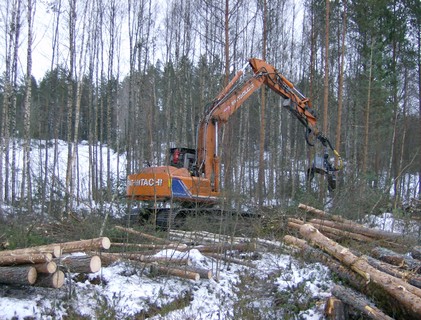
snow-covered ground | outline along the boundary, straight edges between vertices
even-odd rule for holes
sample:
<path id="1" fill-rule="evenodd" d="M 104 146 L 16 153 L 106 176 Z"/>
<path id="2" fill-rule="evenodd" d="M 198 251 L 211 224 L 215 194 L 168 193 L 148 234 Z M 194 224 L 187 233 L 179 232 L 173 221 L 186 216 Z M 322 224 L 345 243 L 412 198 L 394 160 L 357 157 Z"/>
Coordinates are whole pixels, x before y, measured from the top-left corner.
<path id="1" fill-rule="evenodd" d="M 218 263 L 214 259 L 204 256 L 195 248 L 186 253 L 174 251 L 165 251 L 157 254 L 175 256 L 187 254 L 193 265 L 213 270 L 213 274 L 218 274 L 218 281 L 213 279 L 187 280 L 174 277 L 150 275 L 148 269 L 125 262 L 118 262 L 108 267 L 103 267 L 99 273 L 89 275 L 89 279 L 79 282 L 72 280 L 76 275 L 67 278 L 65 286 L 59 289 L 0 286 L 0 319 L 57 319 L 77 313 L 90 319 L 112 318 L 119 319 L 129 319 L 142 314 L 151 314 L 150 319 L 239 319 L 238 315 L 245 310 L 251 310 L 259 319 L 272 319 L 281 318 L 284 312 L 295 312 L 294 305 L 309 306 L 304 311 L 296 312 L 300 319 L 323 319 L 323 303 L 329 292 L 332 282 L 328 269 L 320 264 L 304 264 L 286 254 L 270 252 L 263 253 L 254 263 L 255 267 L 249 267 L 231 263 Z M 172 310 L 163 316 L 153 313 L 153 309 L 160 308 L 165 311 L 165 306 L 175 300 L 188 297 L 187 305 L 182 305 L 180 309 Z"/>

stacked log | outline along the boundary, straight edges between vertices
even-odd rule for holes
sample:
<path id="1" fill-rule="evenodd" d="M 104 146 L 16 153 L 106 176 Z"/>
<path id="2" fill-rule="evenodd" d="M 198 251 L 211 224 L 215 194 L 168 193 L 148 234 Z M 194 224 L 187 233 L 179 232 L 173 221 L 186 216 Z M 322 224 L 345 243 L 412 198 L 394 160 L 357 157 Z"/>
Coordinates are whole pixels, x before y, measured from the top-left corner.
<path id="1" fill-rule="evenodd" d="M 380 247 L 376 247 L 371 250 L 371 254 L 375 257 L 392 265 L 398 266 L 403 269 L 411 271 L 418 273 L 421 273 L 421 261 L 412 258 L 395 252 L 389 249 Z"/>
<path id="2" fill-rule="evenodd" d="M 64 283 L 65 278 L 63 270 L 79 273 L 87 273 L 100 271 L 101 265 L 101 258 L 98 256 L 61 256 L 63 252 L 76 252 L 90 250 L 98 250 L 110 248 L 111 243 L 109 239 L 105 237 L 91 239 L 54 244 L 11 250 L 0 251 L 0 283 L 12 285 L 30 285 L 54 288 L 60 288 Z"/>
<path id="3" fill-rule="evenodd" d="M 14 267 L 0 267 L 0 283 L 4 284 L 27 285 L 32 285 L 36 282 L 37 278 L 37 270 L 32 266 L 18 266 Z"/>

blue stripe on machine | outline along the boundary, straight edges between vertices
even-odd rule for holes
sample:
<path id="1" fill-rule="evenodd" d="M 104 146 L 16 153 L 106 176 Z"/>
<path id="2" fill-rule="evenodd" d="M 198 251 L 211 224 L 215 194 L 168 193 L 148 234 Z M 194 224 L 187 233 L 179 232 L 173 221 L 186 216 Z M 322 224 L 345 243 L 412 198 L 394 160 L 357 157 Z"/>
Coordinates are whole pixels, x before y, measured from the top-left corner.
<path id="1" fill-rule="evenodd" d="M 172 192 L 173 196 L 182 197 L 191 197 L 191 195 L 189 191 L 187 189 L 185 185 L 181 180 L 174 178 L 172 180 Z"/>

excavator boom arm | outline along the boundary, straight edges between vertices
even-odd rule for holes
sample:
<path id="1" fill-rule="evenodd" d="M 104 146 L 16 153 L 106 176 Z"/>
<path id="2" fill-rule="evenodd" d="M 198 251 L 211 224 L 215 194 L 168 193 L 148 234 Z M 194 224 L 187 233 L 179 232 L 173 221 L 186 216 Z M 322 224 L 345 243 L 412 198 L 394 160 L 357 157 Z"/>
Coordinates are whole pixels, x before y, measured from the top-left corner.
<path id="1" fill-rule="evenodd" d="M 298 91 L 291 82 L 280 73 L 273 66 L 262 60 L 254 58 L 249 60 L 248 66 L 252 68 L 252 76 L 244 80 L 246 76 L 246 72 L 244 68 L 238 72 L 227 86 L 218 96 L 207 110 L 199 125 L 198 131 L 197 164 L 198 176 L 202 176 L 211 180 L 215 192 L 219 192 L 219 182 L 220 168 L 218 150 L 218 129 L 219 123 L 226 123 L 229 119 L 243 104 L 251 95 L 263 85 L 267 86 L 276 93 L 283 97 L 288 103 L 284 104 L 297 118 L 307 129 L 307 134 L 310 134 L 320 140 L 325 147 L 329 146 L 334 151 L 334 155 L 340 159 L 339 154 L 333 148 L 329 141 L 317 128 L 317 117 L 315 112 L 311 106 L 310 100 Z"/>

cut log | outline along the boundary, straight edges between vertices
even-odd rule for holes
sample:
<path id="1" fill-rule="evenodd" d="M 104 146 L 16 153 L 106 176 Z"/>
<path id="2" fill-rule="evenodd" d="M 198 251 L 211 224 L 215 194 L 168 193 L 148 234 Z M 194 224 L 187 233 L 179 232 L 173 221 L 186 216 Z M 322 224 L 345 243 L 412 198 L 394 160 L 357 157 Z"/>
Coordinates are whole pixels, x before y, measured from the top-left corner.
<path id="1" fill-rule="evenodd" d="M 366 242 L 367 241 L 371 242 L 373 239 L 369 237 L 363 235 L 350 232 L 343 230 L 338 229 L 320 224 L 313 222 L 309 222 L 313 225 L 320 231 L 327 236 L 331 238 L 338 239 L 342 237 L 350 238 L 355 240 L 362 241 Z M 305 223 L 301 220 L 292 218 L 288 218 L 288 227 L 300 230 L 298 229 Z"/>
<path id="2" fill-rule="evenodd" d="M 207 245 L 190 247 L 183 249 L 179 250 L 182 251 L 188 251 L 193 249 L 197 249 L 198 250 L 202 253 L 214 253 L 230 251 L 255 251 L 257 247 L 255 243 L 251 243 L 229 244 L 223 244 Z"/>
<path id="3" fill-rule="evenodd" d="M 230 263 L 232 263 L 242 265 L 253 268 L 255 268 L 255 266 L 252 262 L 236 258 L 227 256 L 223 254 L 214 253 L 210 252 L 206 252 L 205 255 L 212 258 Z"/>
<path id="4" fill-rule="evenodd" d="M 364 290 L 367 284 L 364 278 L 360 275 L 346 267 L 336 260 L 329 255 L 309 245 L 306 241 L 292 236 L 286 235 L 284 238 L 285 243 L 292 245 L 299 248 L 305 260 L 311 262 L 318 262 L 323 264 L 326 266 L 340 278 L 345 281 L 351 284 L 355 288 Z"/>
<path id="5" fill-rule="evenodd" d="M 394 240 L 403 238 L 402 234 L 393 233 L 376 229 L 368 228 L 362 225 L 354 223 L 344 223 L 318 219 L 311 219 L 309 223 L 313 223 L 334 228 L 352 232 L 357 233 L 377 239 L 382 240 Z"/>
<path id="6" fill-rule="evenodd" d="M 392 297 L 401 303 L 401 304 L 413 317 L 421 317 L 421 289 L 415 287 L 401 280 L 380 271 L 369 265 L 367 261 L 362 257 L 358 257 L 353 254 L 346 248 L 321 234 L 313 225 L 305 224 L 300 228 L 300 232 L 305 238 L 310 240 L 318 246 L 339 260 L 345 265 L 364 277 L 368 283 L 371 281 L 379 286 Z"/>
<path id="7" fill-rule="evenodd" d="M 47 273 L 51 274 L 57 271 L 57 265 L 54 261 L 50 261 L 45 263 L 35 264 L 33 265 L 36 269 L 38 273 Z"/>
<path id="8" fill-rule="evenodd" d="M 125 232 L 140 236 L 151 241 L 166 244 L 171 243 L 171 242 L 161 238 L 135 230 L 131 228 L 128 228 L 120 226 L 115 226 L 115 229 Z"/>
<path id="9" fill-rule="evenodd" d="M 157 265 L 152 265 L 151 268 L 151 273 L 153 274 L 170 275 L 180 277 L 185 279 L 189 279 L 197 281 L 200 279 L 200 275 L 196 272 L 189 271 L 187 270 L 170 267 L 168 267 Z"/>
<path id="10" fill-rule="evenodd" d="M 101 258 L 104 266 L 109 265 L 114 262 L 120 260 L 129 260 L 138 261 L 146 263 L 151 263 L 166 264 L 164 263 L 170 264 L 191 265 L 192 261 L 188 257 L 178 258 L 170 256 L 160 256 L 146 255 L 139 253 L 101 253 Z"/>
<path id="11" fill-rule="evenodd" d="M 185 244 L 172 243 L 162 244 L 161 245 L 155 244 L 147 244 L 127 243 L 113 243 L 113 246 L 122 247 L 130 247 L 142 249 L 158 249 L 162 250 L 167 249 L 176 249 L 176 250 L 188 248 Z"/>
<path id="12" fill-rule="evenodd" d="M 19 266 L 17 267 L 0 267 L 0 283 L 6 284 L 23 285 L 32 285 L 36 282 L 37 278 L 37 272 L 34 266 Z"/>
<path id="13" fill-rule="evenodd" d="M 64 273 L 60 270 L 58 270 L 52 274 L 48 274 L 44 273 L 39 274 L 37 280 L 34 285 L 40 287 L 56 288 L 60 288 L 64 285 L 65 277 Z"/>
<path id="14" fill-rule="evenodd" d="M 411 272 L 404 272 L 400 270 L 395 266 L 378 260 L 372 257 L 368 256 L 366 256 L 367 262 L 372 266 L 381 271 L 391 275 L 398 278 L 402 279 L 407 282 L 416 287 L 421 288 L 421 277 L 419 274 L 415 274 Z"/>
<path id="15" fill-rule="evenodd" d="M 376 247 L 371 250 L 371 254 L 376 258 L 380 260 L 407 270 L 410 270 L 417 273 L 421 273 L 421 263 L 419 260 L 408 257 L 402 254 L 400 254 L 388 249 L 380 247 Z"/>
<path id="16" fill-rule="evenodd" d="M 412 248 L 411 252 L 412 258 L 416 259 L 421 260 L 421 246 L 416 246 Z"/>
<path id="17" fill-rule="evenodd" d="M 369 242 L 373 241 L 373 238 L 360 234 L 338 229 L 314 222 L 312 220 L 311 224 L 313 225 L 320 231 L 324 234 L 328 233 L 328 234 L 337 236 L 338 237 L 344 237 L 352 239 L 363 242 Z"/>
<path id="18" fill-rule="evenodd" d="M 380 320 L 394 320 L 390 317 L 371 303 L 368 301 L 366 297 L 350 289 L 343 286 L 338 285 L 334 285 L 332 289 L 332 294 L 339 299 L 349 306 L 361 312 L 367 316 L 371 319 Z"/>
<path id="19" fill-rule="evenodd" d="M 88 251 L 104 249 L 106 250 L 110 248 L 111 244 L 111 243 L 108 237 L 99 237 L 101 238 L 96 238 L 92 239 L 75 241 L 62 243 L 55 245 L 60 245 L 61 248 L 63 253 L 70 253 L 82 251 Z"/>
<path id="20" fill-rule="evenodd" d="M 46 245 L 33 247 L 25 248 L 10 250 L 0 251 L 0 256 L 16 255 L 33 254 L 42 254 L 47 253 L 52 254 L 53 257 L 60 257 L 61 253 L 61 250 L 59 245 L 54 244 L 52 245 Z"/>
<path id="21" fill-rule="evenodd" d="M 192 272 L 197 273 L 200 275 L 200 278 L 207 279 L 212 279 L 213 274 L 211 270 L 208 269 L 195 266 L 185 266 L 181 269 Z"/>
<path id="22" fill-rule="evenodd" d="M 20 265 L 25 264 L 32 264 L 43 263 L 48 262 L 52 260 L 52 254 L 48 253 L 30 253 L 26 254 L 12 254 L 0 256 L 0 266 Z"/>
<path id="23" fill-rule="evenodd" d="M 315 215 L 323 219 L 327 219 L 340 222 L 352 224 L 354 223 L 353 221 L 349 220 L 337 215 L 333 215 L 322 210 L 303 204 L 299 203 L 298 208 L 305 211 Z"/>
<path id="24" fill-rule="evenodd" d="M 294 229 L 298 231 L 299 231 L 300 227 L 305 223 L 301 222 L 303 223 L 297 223 L 293 221 L 289 221 L 289 218 L 287 224 L 288 228 Z M 330 238 L 333 239 L 337 240 L 341 238 L 337 235 L 329 233 L 331 232 L 323 231 L 323 235 L 324 234 Z M 295 219 L 293 220 L 298 220 L 296 219 Z"/>
<path id="25" fill-rule="evenodd" d="M 190 266 L 192 264 L 191 259 L 187 258 L 189 257 L 177 258 L 169 256 L 140 256 L 142 257 L 138 260 L 146 263 L 150 263 L 154 262 L 162 264 L 162 263 L 166 263 L 184 265 Z"/>
<path id="26" fill-rule="evenodd" d="M 70 255 L 61 258 L 60 260 L 56 260 L 56 263 L 63 267 L 70 272 L 75 273 L 93 273 L 98 272 L 101 268 L 101 259 L 98 255 L 90 256 L 87 255 L 83 256 L 74 256 Z"/>
<path id="27" fill-rule="evenodd" d="M 344 303 L 339 299 L 333 296 L 332 296 L 327 299 L 325 306 L 324 312 L 327 319 L 332 320 L 347 320 L 346 312 Z"/>
<path id="28" fill-rule="evenodd" d="M 101 258 L 101 265 L 104 267 L 110 266 L 112 264 L 117 261 L 124 259 L 124 258 L 121 253 L 108 253 L 102 252 L 100 256 Z"/>
<path id="29" fill-rule="evenodd" d="M 222 234 L 218 234 L 205 231 L 189 231 L 173 230 L 169 230 L 170 236 L 183 242 L 194 243 L 219 243 L 223 242 L 228 243 L 235 243 L 250 242 L 250 238 L 238 237 L 231 236 Z"/>
<path id="30" fill-rule="evenodd" d="M 359 274 L 341 264 L 340 262 L 322 251 L 311 246 L 304 240 L 289 236 L 285 236 L 284 239 L 285 243 L 292 245 L 300 249 L 300 252 L 305 260 L 311 262 L 319 262 L 325 265 L 343 281 L 359 291 L 373 299 L 381 308 L 391 314 L 397 314 L 406 317 L 408 313 L 395 299 L 383 292 L 385 291 L 373 282 L 368 282 Z"/>

